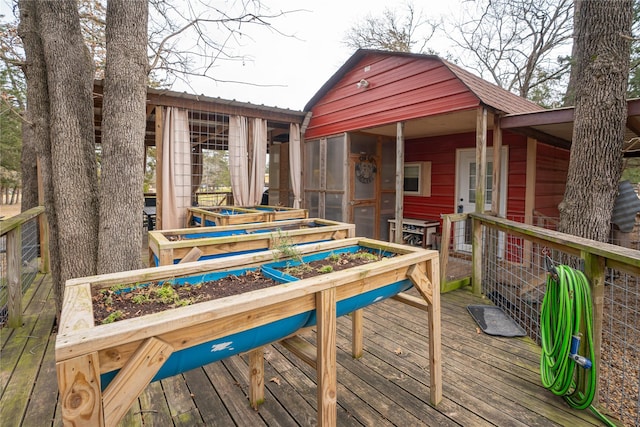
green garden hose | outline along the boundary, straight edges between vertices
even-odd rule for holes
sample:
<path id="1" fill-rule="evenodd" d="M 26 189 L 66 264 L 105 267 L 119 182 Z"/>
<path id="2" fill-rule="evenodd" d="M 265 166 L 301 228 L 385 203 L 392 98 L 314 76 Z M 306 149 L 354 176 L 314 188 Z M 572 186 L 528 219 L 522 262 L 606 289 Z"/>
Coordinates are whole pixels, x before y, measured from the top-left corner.
<path id="1" fill-rule="evenodd" d="M 563 396 L 571 407 L 579 409 L 589 409 L 607 425 L 615 427 L 615 425 L 596 409 L 591 404 L 595 395 L 596 376 L 597 370 L 592 364 L 595 359 L 593 344 L 593 327 L 592 304 L 589 283 L 583 273 L 565 265 L 555 266 L 547 281 L 547 287 L 541 310 L 540 327 L 542 346 L 541 366 L 540 371 L 543 386 L 559 396 Z"/>

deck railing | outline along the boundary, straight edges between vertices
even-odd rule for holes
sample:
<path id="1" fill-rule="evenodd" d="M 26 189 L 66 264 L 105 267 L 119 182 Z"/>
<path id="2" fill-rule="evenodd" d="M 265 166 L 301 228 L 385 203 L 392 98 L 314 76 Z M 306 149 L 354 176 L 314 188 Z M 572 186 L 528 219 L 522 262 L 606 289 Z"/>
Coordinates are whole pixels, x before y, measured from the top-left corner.
<path id="1" fill-rule="evenodd" d="M 482 214 L 468 214 L 469 220 L 473 222 L 472 233 L 473 248 L 471 285 L 474 292 L 484 294 L 499 306 L 527 331 L 531 338 L 540 344 L 539 323 L 541 305 L 546 287 L 546 273 L 544 261 L 547 254 L 556 262 L 571 265 L 582 270 L 589 279 L 593 298 L 595 365 L 598 370 L 598 393 L 595 401 L 607 409 L 608 413 L 622 421 L 626 425 L 640 425 L 640 282 L 640 251 L 615 245 L 584 239 L 543 228 Z M 454 220 L 463 221 L 464 217 L 453 216 Z"/>
<path id="2" fill-rule="evenodd" d="M 45 273 L 49 271 L 48 244 L 48 230 L 44 213 L 44 207 L 39 206 L 0 222 L 0 326 L 6 323 L 8 327 L 16 328 L 22 326 L 22 295 L 33 282 L 38 272 Z"/>

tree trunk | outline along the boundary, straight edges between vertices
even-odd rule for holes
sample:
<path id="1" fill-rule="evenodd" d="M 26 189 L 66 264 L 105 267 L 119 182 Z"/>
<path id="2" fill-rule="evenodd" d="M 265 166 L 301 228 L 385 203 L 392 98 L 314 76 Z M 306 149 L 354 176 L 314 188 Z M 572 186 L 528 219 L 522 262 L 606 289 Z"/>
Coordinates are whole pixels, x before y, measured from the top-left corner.
<path id="1" fill-rule="evenodd" d="M 21 163 L 22 188 L 21 211 L 25 211 L 39 205 L 38 194 L 37 163 L 37 158 L 36 143 L 33 126 L 23 122 L 22 127 L 22 140 Z"/>
<path id="2" fill-rule="evenodd" d="M 51 257 L 51 272 L 56 303 L 59 314 L 61 307 L 63 292 L 63 284 L 61 277 L 59 259 L 57 218 L 53 195 L 51 152 L 51 145 L 49 135 L 49 102 L 45 58 L 36 15 L 36 2 L 32 0 L 20 0 L 18 4 L 20 11 L 19 33 L 24 45 L 26 59 L 24 69 L 27 92 L 26 90 L 27 107 L 26 114 L 29 130 L 27 131 L 33 136 L 22 143 L 33 141 L 33 146 L 40 161 L 41 175 L 43 181 L 45 210 L 48 220 L 50 240 L 49 248 Z M 25 161 L 25 149 L 23 144 L 23 161 Z"/>
<path id="3" fill-rule="evenodd" d="M 101 166 L 98 268 L 99 274 L 141 268 L 143 192 L 144 170 L 144 145 L 146 125 L 146 92 L 148 68 L 147 51 L 147 27 L 148 5 L 147 0 L 110 0 L 107 5 L 106 45 L 107 49 L 103 110 L 103 154 Z"/>
<path id="4" fill-rule="evenodd" d="M 93 84 L 93 65 L 81 35 L 77 3 L 73 0 L 64 0 L 41 2 L 22 0 L 20 4 L 24 37 L 31 43 L 31 56 L 25 42 L 25 51 L 28 57 L 27 68 L 34 67 L 27 77 L 30 116 L 34 115 L 34 136 L 38 142 L 45 189 L 45 203 L 51 234 L 51 256 L 55 295 L 59 316 L 65 281 L 71 278 L 96 274 L 98 232 L 97 179 L 95 157 L 92 90 Z"/>
<path id="5" fill-rule="evenodd" d="M 622 151 L 627 115 L 626 92 L 629 65 L 632 0 L 602 1 L 581 0 L 576 5 L 579 15 L 576 20 L 575 35 L 575 117 L 570 161 L 564 198 L 560 205 L 560 231 L 600 241 L 608 241 L 611 215 L 622 170 Z"/>

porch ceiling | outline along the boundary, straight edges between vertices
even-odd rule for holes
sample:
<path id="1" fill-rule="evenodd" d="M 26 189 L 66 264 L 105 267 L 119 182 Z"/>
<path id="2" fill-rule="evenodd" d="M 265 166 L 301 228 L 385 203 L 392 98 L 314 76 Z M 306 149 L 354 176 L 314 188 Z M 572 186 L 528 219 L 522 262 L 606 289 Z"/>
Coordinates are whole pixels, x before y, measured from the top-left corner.
<path id="1" fill-rule="evenodd" d="M 554 146 L 570 149 L 573 130 L 574 108 L 570 107 L 527 113 L 505 115 L 501 120 L 502 129 L 525 135 Z M 476 110 L 468 110 L 458 112 L 426 117 L 405 121 L 404 135 L 406 139 L 410 139 L 472 132 L 476 131 Z M 633 99 L 628 101 L 628 116 L 625 137 L 625 157 L 640 157 L 640 142 L 634 139 L 640 137 L 640 99 Z M 360 130 L 365 133 L 396 138 L 396 123 L 391 124 L 364 129 Z M 487 118 L 487 128 L 492 131 L 494 120 L 493 115 L 490 111 Z"/>
<path id="2" fill-rule="evenodd" d="M 404 135 L 406 139 L 410 139 L 443 135 L 448 135 L 471 132 L 475 132 L 476 124 L 476 110 L 467 110 L 458 112 L 426 117 L 410 120 L 405 122 Z M 362 132 L 394 138 L 396 137 L 396 123 L 392 124 L 364 129 L 363 128 Z M 489 129 L 492 129 L 493 119 L 489 113 L 488 122 Z"/>

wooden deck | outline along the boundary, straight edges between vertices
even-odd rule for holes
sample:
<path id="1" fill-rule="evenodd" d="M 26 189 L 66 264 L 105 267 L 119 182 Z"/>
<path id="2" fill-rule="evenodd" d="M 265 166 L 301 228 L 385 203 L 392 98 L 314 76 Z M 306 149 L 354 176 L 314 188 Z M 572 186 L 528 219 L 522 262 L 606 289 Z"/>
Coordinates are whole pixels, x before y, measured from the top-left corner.
<path id="1" fill-rule="evenodd" d="M 392 300 L 379 303 L 365 309 L 365 356 L 355 361 L 350 355 L 350 319 L 338 318 L 338 426 L 494 425 L 510 426 L 599 425 L 589 412 L 572 410 L 562 400 L 541 387 L 538 373 L 539 349 L 527 338 L 496 338 L 478 332 L 466 309 L 467 304 L 486 303 L 463 289 L 442 295 L 443 402 L 435 409 L 428 404 L 429 383 L 426 315 L 421 311 Z M 121 425 L 202 426 L 316 425 L 316 400 L 315 371 L 277 344 L 265 347 L 265 369 L 266 401 L 256 412 L 248 404 L 248 365 L 246 356 L 237 356 L 148 385 Z M 0 329 L 0 426 L 61 426 L 54 359 L 54 304 L 50 287 L 50 275 L 39 278 L 24 297 L 25 325 L 19 330 Z M 308 332 L 302 338 L 314 343 L 316 333 Z"/>

